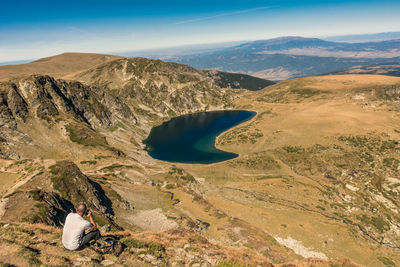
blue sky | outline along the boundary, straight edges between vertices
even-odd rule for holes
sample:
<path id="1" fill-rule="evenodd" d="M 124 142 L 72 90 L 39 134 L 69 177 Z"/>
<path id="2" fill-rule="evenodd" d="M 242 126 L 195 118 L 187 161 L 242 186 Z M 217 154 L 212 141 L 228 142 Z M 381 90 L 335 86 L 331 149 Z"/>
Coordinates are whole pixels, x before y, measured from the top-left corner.
<path id="1" fill-rule="evenodd" d="M 302 36 L 322 36 L 400 31 L 400 1 L 364 1 L 350 0 L 346 1 L 332 0 L 317 1 L 263 0 L 203 0 L 199 1 L 183 0 L 167 0 L 161 1 L 143 0 L 139 1 L 133 0 L 71 0 L 67 1 L 57 0 L 0 0 L 0 62 L 38 58 L 71 51 L 108 53 L 175 46 L 179 45 L 246 40 L 266 39 L 281 36 L 293 35 Z"/>

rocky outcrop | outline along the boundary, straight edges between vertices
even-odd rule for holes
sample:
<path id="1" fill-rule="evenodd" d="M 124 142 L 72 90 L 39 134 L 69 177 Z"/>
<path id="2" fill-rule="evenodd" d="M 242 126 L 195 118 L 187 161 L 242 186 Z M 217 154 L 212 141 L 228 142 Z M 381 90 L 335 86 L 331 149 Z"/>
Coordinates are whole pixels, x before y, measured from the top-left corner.
<path id="1" fill-rule="evenodd" d="M 14 151 L 13 146 L 17 143 L 21 143 L 26 144 L 30 142 L 30 138 L 17 130 L 18 121 L 26 119 L 27 113 L 27 107 L 25 102 L 16 90 L 12 85 L 8 86 L 0 83 L 0 158 L 5 159 L 19 159 L 20 156 Z"/>
<path id="2" fill-rule="evenodd" d="M 69 201 L 63 198 L 58 194 L 54 192 L 47 192 L 39 189 L 29 191 L 31 197 L 35 200 L 40 202 L 40 204 L 35 204 L 42 209 L 41 212 L 36 213 L 31 219 L 33 219 L 32 222 L 39 222 L 58 227 L 62 226 L 64 224 L 66 216 L 71 212 L 75 211 L 73 204 Z"/>
<path id="3" fill-rule="evenodd" d="M 28 112 L 28 106 L 26 102 L 18 91 L 18 88 L 14 85 L 16 84 L 10 84 L 11 88 L 8 92 L 7 98 L 9 107 L 12 112 L 14 117 L 24 120 L 27 118 Z"/>
<path id="4" fill-rule="evenodd" d="M 85 86 L 78 82 L 72 81 L 68 82 L 63 80 L 57 80 L 49 76 L 41 76 L 35 75 L 18 81 L 17 86 L 28 103 L 31 111 L 36 109 L 37 117 L 44 118 L 47 116 L 53 117 L 62 113 L 69 114 L 89 124 L 93 127 L 101 127 L 106 128 L 112 125 L 111 113 L 105 106 L 101 104 L 98 96 L 94 93 L 92 88 Z"/>
<path id="5" fill-rule="evenodd" d="M 111 200 L 106 195 L 104 191 L 100 185 L 87 177 L 80 170 L 73 162 L 67 161 L 61 161 L 50 167 L 52 176 L 51 177 L 52 184 L 55 190 L 59 192 L 63 198 L 73 203 L 85 202 L 89 208 L 102 214 L 107 218 L 112 219 L 114 215 Z"/>
<path id="6" fill-rule="evenodd" d="M 5 92 L 0 92 L 0 127 L 8 128 L 14 130 L 17 128 L 17 124 L 10 108 L 7 95 Z"/>
<path id="7" fill-rule="evenodd" d="M 110 225 L 114 229 L 122 229 L 115 221 L 114 212 L 114 208 L 129 210 L 133 209 L 132 203 L 127 201 L 110 188 L 106 188 L 107 194 L 102 186 L 92 179 L 82 173 L 78 166 L 69 161 L 59 161 L 47 170 L 39 172 L 31 177 L 26 183 L 10 194 L 6 197 L 5 212 L 2 219 L 18 222 L 41 223 L 57 227 L 61 227 L 64 223 L 66 217 L 70 212 L 74 212 L 76 205 L 81 202 L 85 203 L 89 209 L 93 212 L 97 223 L 101 226 L 106 224 Z"/>
<path id="8" fill-rule="evenodd" d="M 0 83 L 1 94 L 0 96 L 1 100 L 0 109 L 2 120 L 1 125 L 5 124 L 12 129 L 16 129 L 18 120 L 25 121 L 29 116 L 44 119 L 63 114 L 70 115 L 87 123 L 94 127 L 109 127 L 112 123 L 111 113 L 105 106 L 100 103 L 99 98 L 92 89 L 78 82 L 69 82 L 62 80 L 57 80 L 48 76 L 33 75 L 28 77 L 11 82 Z"/>
<path id="9" fill-rule="evenodd" d="M 158 60 L 151 60 L 143 58 L 122 58 L 96 67 L 75 76 L 75 79 L 98 87 L 103 92 L 111 90 L 118 99 L 122 99 L 131 106 L 136 106 L 144 105 L 161 116 L 165 117 L 216 108 L 223 108 L 231 105 L 232 98 L 232 94 L 228 91 L 220 87 L 214 80 L 204 73 L 186 65 L 165 62 Z"/>

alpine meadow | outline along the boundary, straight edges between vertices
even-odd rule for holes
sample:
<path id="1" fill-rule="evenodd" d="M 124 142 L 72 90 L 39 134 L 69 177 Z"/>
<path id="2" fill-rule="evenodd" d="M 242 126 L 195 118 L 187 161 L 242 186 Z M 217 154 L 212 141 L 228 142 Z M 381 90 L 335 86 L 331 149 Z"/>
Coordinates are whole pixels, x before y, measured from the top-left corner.
<path id="1" fill-rule="evenodd" d="M 290 1 L 155 1 L 150 2 L 132 1 L 30 1 L 23 0 L 1 4 L 4 15 L 0 20 L 0 100 L 0 266 L 147 266 L 242 267 L 247 266 L 312 267 L 400 266 L 400 18 L 400 4 L 396 1 Z"/>

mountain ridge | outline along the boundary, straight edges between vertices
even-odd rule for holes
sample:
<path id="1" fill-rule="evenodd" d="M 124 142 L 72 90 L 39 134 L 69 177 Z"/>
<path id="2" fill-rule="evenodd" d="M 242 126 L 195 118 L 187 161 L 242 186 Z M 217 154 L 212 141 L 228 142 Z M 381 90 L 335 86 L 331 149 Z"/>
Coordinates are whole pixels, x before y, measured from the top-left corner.
<path id="1" fill-rule="evenodd" d="M 46 74 L 55 76 L 57 78 L 61 78 L 66 75 L 81 71 L 90 67 L 112 60 L 120 58 L 119 56 L 107 55 L 92 53 L 85 53 L 67 52 L 65 53 L 36 60 L 29 63 L 13 65 L 4 65 L 0 66 L 0 81 L 4 81 L 13 78 L 24 76 L 31 74 Z"/>
<path id="2" fill-rule="evenodd" d="M 207 266 L 243 265 L 292 266 L 382 266 L 399 261 L 397 234 L 400 230 L 398 212 L 400 149 L 399 120 L 400 78 L 381 75 L 333 75 L 293 79 L 270 85 L 260 90 L 242 90 L 247 78 L 256 89 L 260 85 L 249 77 L 206 70 L 197 70 L 190 66 L 140 58 L 117 58 L 77 72 L 65 73 L 70 79 L 55 78 L 49 75 L 37 74 L 15 77 L 0 83 L 0 179 L 2 234 L 0 238 L 0 251 L 10 251 L 7 255 L 0 252 L 0 262 L 29 266 L 29 261 L 57 265 L 79 264 L 78 256 L 91 255 L 80 265 L 98 265 L 106 259 L 118 264 L 154 265 L 159 266 L 201 264 Z M 153 127 L 175 116 L 196 112 L 229 109 L 257 111 L 254 118 L 223 133 L 217 138 L 216 147 L 239 154 L 235 159 L 208 165 L 169 163 L 156 160 L 148 155 L 142 142 Z M 100 226 L 111 225 L 111 231 L 128 247 L 118 259 L 86 251 L 63 253 L 58 229 L 43 224 L 58 225 L 76 201 L 87 201 L 92 206 Z M 8 242 L 13 235 L 18 242 Z M 231 256 L 235 250 L 240 256 Z"/>
<path id="3" fill-rule="evenodd" d="M 213 69 L 231 72 L 244 73 L 262 78 L 273 80 L 282 80 L 299 77 L 318 75 L 339 71 L 353 66 L 377 64 L 399 60 L 400 54 L 399 45 L 400 39 L 373 42 L 357 43 L 331 42 L 316 38 L 292 37 L 280 37 L 275 39 L 260 40 L 249 42 L 228 48 L 221 49 L 210 53 L 205 53 L 173 57 L 165 60 L 187 64 L 202 69 Z"/>

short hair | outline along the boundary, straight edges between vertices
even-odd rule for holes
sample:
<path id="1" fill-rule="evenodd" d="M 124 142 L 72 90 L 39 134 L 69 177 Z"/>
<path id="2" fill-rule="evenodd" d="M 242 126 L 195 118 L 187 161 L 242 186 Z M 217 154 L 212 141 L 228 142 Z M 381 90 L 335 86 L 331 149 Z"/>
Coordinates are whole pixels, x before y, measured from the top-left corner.
<path id="1" fill-rule="evenodd" d="M 86 204 L 82 202 L 80 203 L 79 203 L 76 210 L 78 214 L 79 213 L 84 214 L 86 212 L 87 208 Z"/>

